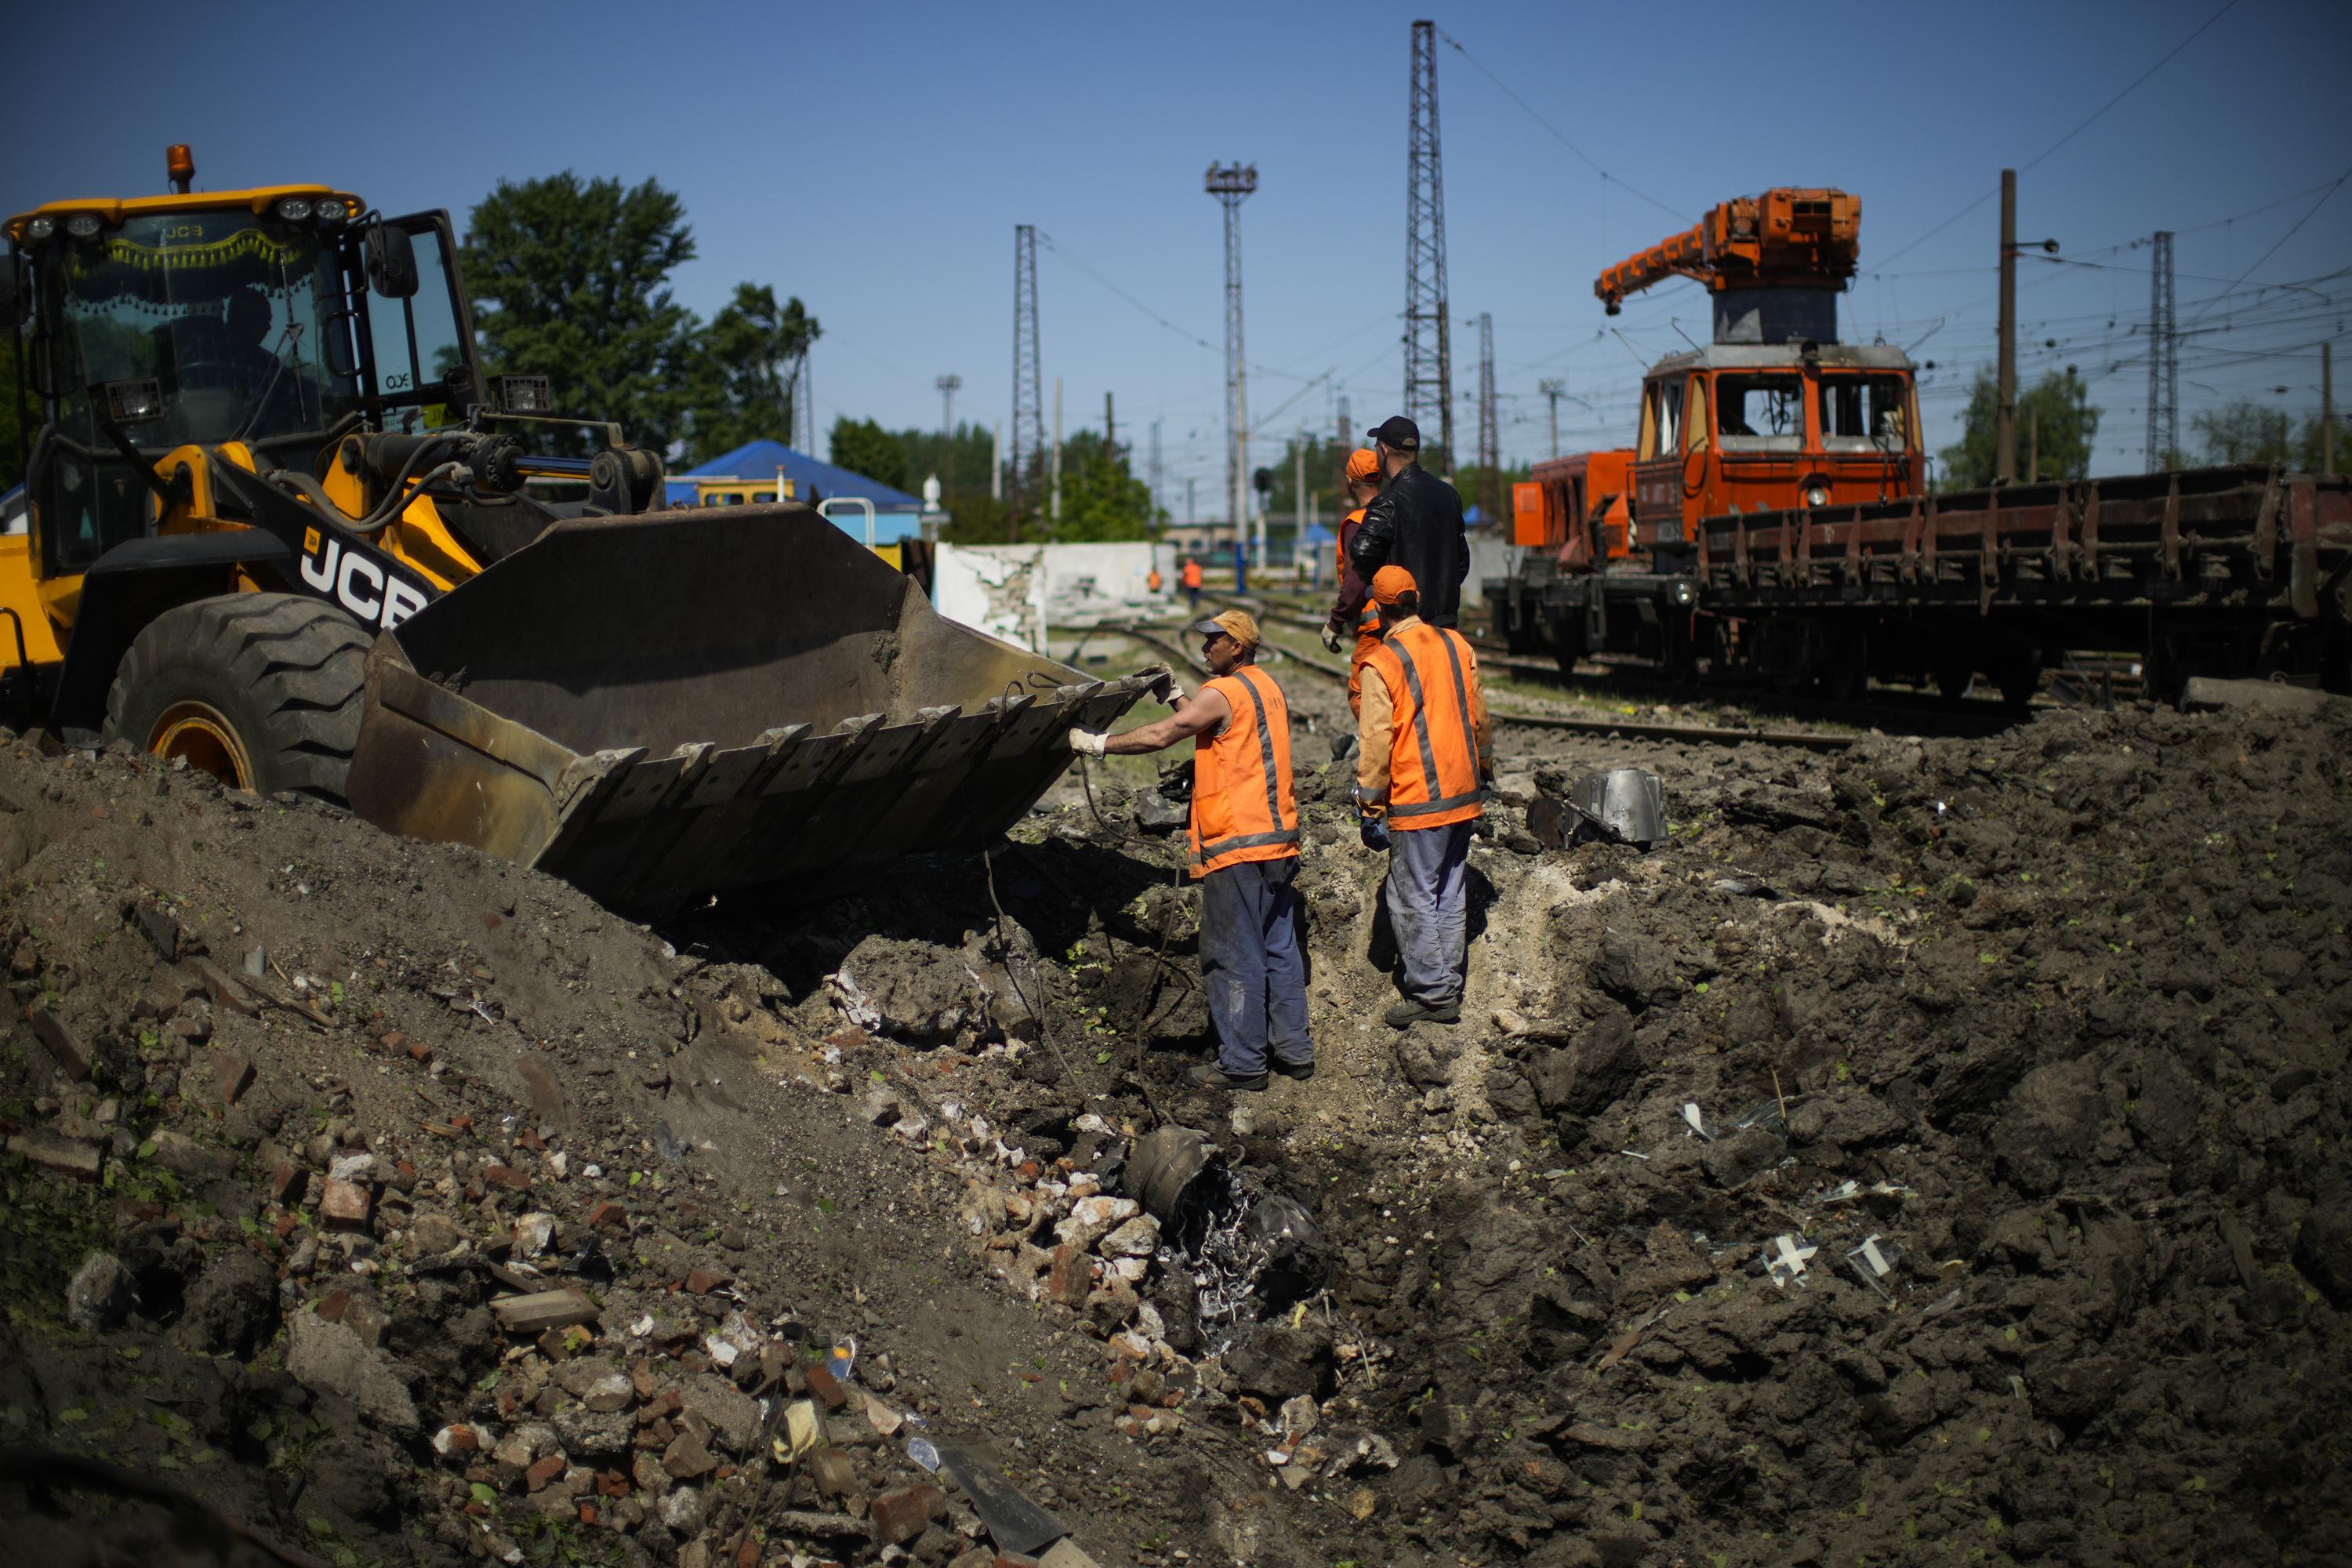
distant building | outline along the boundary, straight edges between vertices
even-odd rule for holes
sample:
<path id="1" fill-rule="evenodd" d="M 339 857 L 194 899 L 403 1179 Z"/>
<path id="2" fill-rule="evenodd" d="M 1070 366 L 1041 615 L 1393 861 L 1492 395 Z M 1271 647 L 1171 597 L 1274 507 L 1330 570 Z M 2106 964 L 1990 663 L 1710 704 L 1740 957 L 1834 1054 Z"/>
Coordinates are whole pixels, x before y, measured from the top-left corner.
<path id="1" fill-rule="evenodd" d="M 759 499 L 775 500 L 773 481 L 781 475 L 789 491 L 784 499 L 814 505 L 822 500 L 863 498 L 876 508 L 875 542 L 882 545 L 920 536 L 925 505 L 920 498 L 802 453 L 772 440 L 756 440 L 666 479 L 667 498 L 672 506 L 738 504 Z M 835 522 L 862 538 L 863 519 L 853 511 L 835 515 Z"/>

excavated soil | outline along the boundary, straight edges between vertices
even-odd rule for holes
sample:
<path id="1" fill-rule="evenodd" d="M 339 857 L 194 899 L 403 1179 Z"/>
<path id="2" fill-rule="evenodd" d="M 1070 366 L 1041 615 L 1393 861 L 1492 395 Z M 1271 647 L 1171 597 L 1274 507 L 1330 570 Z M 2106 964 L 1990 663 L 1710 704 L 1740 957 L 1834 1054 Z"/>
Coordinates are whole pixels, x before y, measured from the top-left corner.
<path id="1" fill-rule="evenodd" d="M 1190 898 L 1146 768 L 1075 773 L 997 850 L 713 904 L 648 931 L 530 872 L 383 837 L 327 806 L 235 797 L 139 757 L 0 750 L 0 919 L 17 1004 L 0 1092 L 11 1148 L 0 1234 L 0 1442 L 127 1466 L 320 1562 L 989 1563 L 1001 1512 L 908 1455 L 918 1433 L 1048 1509 L 1071 1533 L 1056 1563 L 2324 1563 L 2348 1560 L 2345 1441 L 2352 1248 L 2343 1044 L 2352 1008 L 2352 718 L 2064 713 L 1964 742 L 1869 737 L 1839 756 L 1504 734 L 1504 797 L 1474 850 L 1471 1000 L 1460 1026 L 1388 1030 L 1374 896 L 1380 869 L 1344 819 L 1344 766 L 1302 775 L 1317 1079 L 1230 1100 L 1181 1087 L 1203 1046 Z M 224 1560 L 121 1489 L 9 1488 L 14 1543 L 61 1561 Z M 1555 803 L 1583 772 L 1616 764 L 1661 774 L 1674 831 L 1652 849 L 1557 843 Z M 1216 1146 L 1205 1211 L 1138 1215 L 1138 1141 L 1172 1122 Z M 1301 1217 L 1270 1268 L 1234 1240 L 1246 1205 Z M 513 1301 L 560 1289 L 593 1315 L 542 1332 Z M 1338 720 L 1330 693 L 1294 689 L 1306 760 Z M 824 1415 L 824 1445 L 793 1456 L 795 1410 Z M 856 1340 L 845 1386 L 822 1358 Z"/>

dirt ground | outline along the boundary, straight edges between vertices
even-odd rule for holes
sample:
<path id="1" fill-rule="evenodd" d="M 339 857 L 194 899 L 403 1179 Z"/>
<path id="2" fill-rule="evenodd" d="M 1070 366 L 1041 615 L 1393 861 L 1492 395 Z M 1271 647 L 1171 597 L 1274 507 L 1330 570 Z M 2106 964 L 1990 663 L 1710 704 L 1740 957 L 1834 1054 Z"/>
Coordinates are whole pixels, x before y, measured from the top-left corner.
<path id="1" fill-rule="evenodd" d="M 714 903 L 648 930 L 529 871 L 384 837 L 327 805 L 239 798 L 141 757 L 0 749 L 0 938 L 19 1013 L 1 1058 L 0 1444 L 52 1484 L 0 1484 L 14 1550 L 56 1562 L 268 1560 L 69 1466 L 85 1455 L 190 1495 L 303 1559 L 329 1562 L 988 1563 L 1022 1535 L 1003 1488 L 1051 1513 L 1064 1564 L 2316 1563 L 2351 1560 L 2345 1446 L 2352 1238 L 2342 1037 L 2352 1014 L 2352 719 L 2062 713 L 1967 741 L 1869 737 L 1839 756 L 1505 732 L 1503 795 L 1474 852 L 1471 999 L 1460 1026 L 1388 1030 L 1373 911 L 1381 868 L 1345 819 L 1346 766 L 1322 767 L 1342 705 L 1305 679 L 1291 682 L 1309 832 L 1303 868 L 1319 1075 L 1229 1100 L 1181 1087 L 1204 1049 L 1189 897 L 1144 764 L 1071 774 L 998 849 Z M 1674 829 L 1657 847 L 1543 847 L 1546 802 L 1611 764 L 1660 774 Z M 1137 1209 L 1141 1140 L 1169 1123 L 1204 1133 L 1236 1203 L 1160 1216 Z M 1244 1213 L 1303 1215 L 1270 1261 L 1217 1229 Z"/>

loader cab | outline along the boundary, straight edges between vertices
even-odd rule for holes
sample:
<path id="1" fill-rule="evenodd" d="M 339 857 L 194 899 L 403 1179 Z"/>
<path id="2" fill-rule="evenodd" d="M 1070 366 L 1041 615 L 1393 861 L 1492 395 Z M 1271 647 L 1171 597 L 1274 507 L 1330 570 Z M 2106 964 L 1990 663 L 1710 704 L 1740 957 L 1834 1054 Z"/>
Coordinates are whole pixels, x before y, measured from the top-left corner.
<path id="1" fill-rule="evenodd" d="M 26 485 L 37 568 L 42 579 L 76 577 L 112 548 L 155 531 L 160 496 L 142 471 L 182 447 L 245 449 L 255 470 L 286 469 L 322 476 L 335 441 L 350 430 L 418 431 L 457 422 L 482 397 L 467 310 L 456 277 L 454 238 L 444 213 L 376 222 L 355 196 L 320 185 L 49 205 L 7 221 L 5 231 L 23 326 L 20 385 L 5 389 L 27 414 Z M 387 277 L 386 255 L 403 264 Z"/>
<path id="2" fill-rule="evenodd" d="M 1899 349 L 1885 345 L 1718 343 L 1660 362 L 1644 380 L 1633 466 L 1634 549 L 1675 551 L 1686 546 L 1697 520 L 1709 516 L 1887 500 L 1918 493 L 1924 481 L 1912 364 Z"/>

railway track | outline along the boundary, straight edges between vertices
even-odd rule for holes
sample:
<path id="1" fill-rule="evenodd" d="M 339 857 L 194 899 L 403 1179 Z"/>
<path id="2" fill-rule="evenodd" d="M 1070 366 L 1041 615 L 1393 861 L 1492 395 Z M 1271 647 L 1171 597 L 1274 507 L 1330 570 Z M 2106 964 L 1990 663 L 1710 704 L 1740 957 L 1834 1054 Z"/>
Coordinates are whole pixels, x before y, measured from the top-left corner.
<path id="1" fill-rule="evenodd" d="M 1747 743 L 1822 752 L 1842 751 L 1851 746 L 1858 736 L 1798 730 L 1749 730 L 1718 726 L 1675 724 L 1612 718 L 1525 713 L 1501 706 L 1489 698 L 1489 719 L 1499 727 L 1705 744 L 1735 745 Z M 1195 652 L 1151 629 L 1123 622 L 1101 627 L 1164 652 L 1196 671 L 1205 668 Z M 1276 643 L 1265 645 L 1284 660 L 1344 686 L 1349 674 L 1347 665 L 1326 662 Z"/>
<path id="2" fill-rule="evenodd" d="M 2011 727 L 2019 718 L 2014 710 L 1990 701 L 1963 699 L 1960 705 L 1936 695 L 1885 691 L 1866 701 L 1843 701 L 1822 698 L 1697 686 L 1668 679 L 1645 664 L 1632 669 L 1603 660 L 1600 676 L 1563 671 L 1556 659 L 1512 654 L 1499 638 L 1464 631 L 1484 667 L 1562 688 L 1606 686 L 1621 692 L 1686 699 L 1696 694 L 1714 702 L 1736 702 L 1751 697 L 1793 717 L 1865 729 L 1899 726 L 1906 732 L 1948 735 L 1990 734 Z M 1217 603 L 1243 608 L 1264 621 L 1320 634 L 1326 619 L 1279 601 L 1208 595 Z M 2054 691 L 2048 707 L 2089 706 L 2071 686 Z"/>

